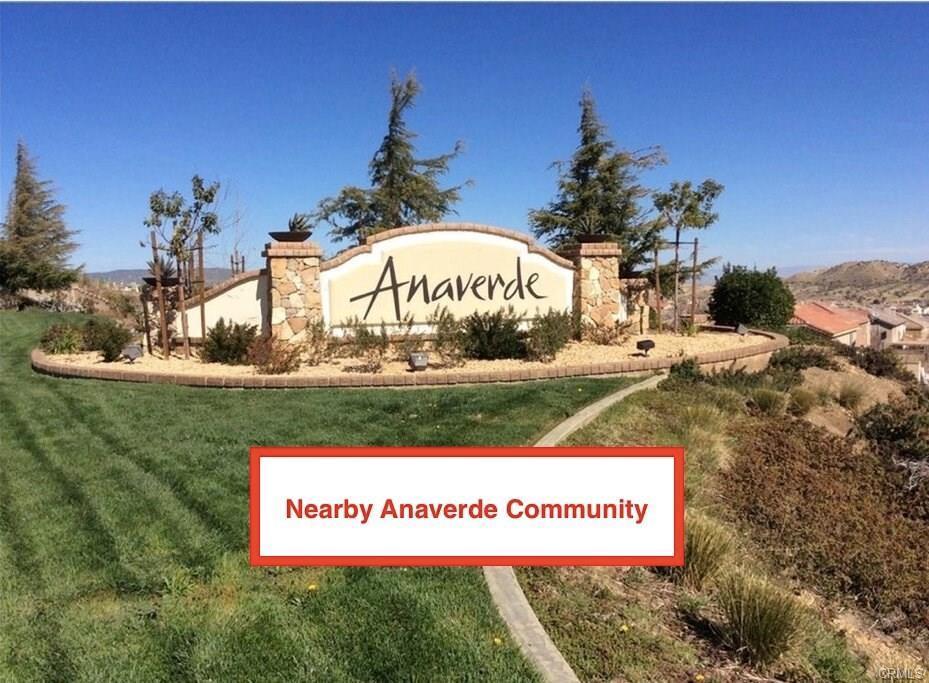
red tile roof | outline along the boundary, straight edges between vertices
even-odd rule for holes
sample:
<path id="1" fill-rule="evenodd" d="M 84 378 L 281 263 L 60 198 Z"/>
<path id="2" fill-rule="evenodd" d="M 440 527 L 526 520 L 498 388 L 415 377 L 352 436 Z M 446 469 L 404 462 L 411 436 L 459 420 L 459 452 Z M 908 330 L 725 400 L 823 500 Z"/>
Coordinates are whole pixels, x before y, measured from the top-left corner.
<path id="1" fill-rule="evenodd" d="M 855 330 L 860 325 L 868 321 L 867 314 L 851 309 L 841 309 L 822 302 L 812 301 L 810 302 L 802 302 L 795 304 L 793 322 L 807 326 L 833 336 Z"/>

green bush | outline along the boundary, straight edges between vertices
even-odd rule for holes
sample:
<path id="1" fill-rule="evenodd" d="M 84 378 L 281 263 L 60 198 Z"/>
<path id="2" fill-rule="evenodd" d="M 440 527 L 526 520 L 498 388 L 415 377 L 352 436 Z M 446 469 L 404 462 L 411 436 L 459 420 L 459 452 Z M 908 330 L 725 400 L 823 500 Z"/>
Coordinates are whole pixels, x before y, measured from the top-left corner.
<path id="1" fill-rule="evenodd" d="M 439 356 L 444 365 L 459 365 L 462 361 L 464 354 L 464 337 L 462 323 L 445 307 L 439 307 L 428 319 L 428 323 L 432 326 L 433 334 L 432 348 Z"/>
<path id="2" fill-rule="evenodd" d="M 688 358 L 675 364 L 670 368 L 668 378 L 660 386 L 664 388 L 672 389 L 678 384 L 687 384 L 699 382 L 707 377 L 700 370 L 699 366 L 694 358 Z"/>
<path id="3" fill-rule="evenodd" d="M 913 376 L 903 367 L 899 356 L 890 349 L 875 350 L 869 347 L 846 347 L 851 362 L 873 376 L 890 378 L 908 382 L 913 381 Z"/>
<path id="4" fill-rule="evenodd" d="M 753 407 L 765 415 L 770 416 L 778 416 L 784 413 L 786 406 L 786 399 L 784 394 L 776 390 L 763 388 L 758 388 L 751 392 L 751 400 Z"/>
<path id="5" fill-rule="evenodd" d="M 83 348 L 84 344 L 82 331 L 77 327 L 73 325 L 64 323 L 65 324 L 55 324 L 49 327 L 44 333 L 41 338 L 40 343 L 41 348 L 46 352 L 52 354 L 67 354 L 80 352 Z"/>
<path id="6" fill-rule="evenodd" d="M 818 396 L 814 392 L 798 387 L 789 392 L 788 411 L 791 415 L 798 417 L 806 416 L 812 408 L 818 404 L 819 400 Z"/>
<path id="7" fill-rule="evenodd" d="M 857 418 L 856 425 L 858 432 L 885 453 L 900 460 L 929 462 L 929 399 L 923 391 L 911 390 L 904 397 L 877 404 Z"/>
<path id="8" fill-rule="evenodd" d="M 814 345 L 827 348 L 831 348 L 837 344 L 830 338 L 807 327 L 789 325 L 785 327 L 772 330 L 785 335 L 789 340 L 792 345 Z"/>
<path id="9" fill-rule="evenodd" d="M 375 329 L 355 317 L 348 320 L 345 325 L 346 333 L 346 347 L 350 355 L 363 361 L 359 369 L 366 372 L 376 373 L 382 371 L 384 359 L 390 348 L 390 341 L 386 326 L 382 323 L 379 328 Z"/>
<path id="10" fill-rule="evenodd" d="M 708 303 L 708 310 L 716 324 L 734 326 L 739 324 L 767 328 L 783 328 L 792 318 L 795 300 L 789 289 L 773 269 L 763 272 L 727 264 L 724 268 L 723 273 L 716 281 Z"/>
<path id="11" fill-rule="evenodd" d="M 835 401 L 841 406 L 852 411 L 856 411 L 860 405 L 864 397 L 864 390 L 860 383 L 852 380 L 846 380 L 841 384 Z"/>
<path id="12" fill-rule="evenodd" d="M 463 320 L 464 352 L 467 357 L 482 360 L 521 358 L 525 356 L 524 334 L 519 330 L 519 317 L 511 306 L 492 313 L 473 313 Z"/>
<path id="13" fill-rule="evenodd" d="M 551 310 L 534 320 L 526 339 L 526 354 L 531 359 L 546 362 L 552 361 L 560 350 L 566 345 L 571 338 L 574 330 L 573 317 L 571 313 Z"/>
<path id="14" fill-rule="evenodd" d="M 233 365 L 247 364 L 249 348 L 257 336 L 257 328 L 253 325 L 236 323 L 228 324 L 221 317 L 214 326 L 208 330 L 203 349 L 203 357 L 205 361 Z"/>
<path id="15" fill-rule="evenodd" d="M 907 489 L 907 475 L 897 467 L 889 467 L 886 458 L 875 448 L 855 448 L 849 439 L 839 438 L 803 420 L 784 418 L 755 421 L 739 431 L 734 458 L 721 476 L 719 500 L 750 528 L 753 536 L 772 562 L 825 593 L 848 596 L 879 616 L 904 615 L 906 625 L 924 629 L 929 627 L 929 566 L 926 562 L 926 539 L 929 535 L 929 499 L 918 497 L 917 491 Z"/>
<path id="16" fill-rule="evenodd" d="M 291 344 L 286 341 L 267 336 L 262 336 L 253 340 L 248 349 L 248 363 L 255 366 L 260 374 L 283 374 L 296 371 L 300 367 L 303 348 L 301 344 Z"/>
<path id="17" fill-rule="evenodd" d="M 730 536 L 722 527 L 708 519 L 699 516 L 689 515 L 686 522 L 685 545 L 685 566 L 673 568 L 672 575 L 676 580 L 697 591 L 701 590 L 706 583 L 716 575 L 731 551 L 732 545 Z"/>
<path id="18" fill-rule="evenodd" d="M 838 370 L 839 366 L 833 358 L 831 353 L 824 348 L 811 346 L 791 346 L 774 352 L 769 363 L 770 367 L 782 369 L 801 370 L 813 367 L 829 370 Z"/>
<path id="19" fill-rule="evenodd" d="M 763 665 L 771 664 L 787 651 L 798 634 L 803 620 L 803 612 L 795 599 L 764 580 L 733 573 L 720 582 L 717 600 L 724 618 L 722 632 L 727 643 L 753 663 Z"/>
<path id="20" fill-rule="evenodd" d="M 89 350 L 101 351 L 104 362 L 114 362 L 120 358 L 123 349 L 132 339 L 132 333 L 113 320 L 106 318 L 88 320 L 83 330 L 84 349 Z"/>
<path id="21" fill-rule="evenodd" d="M 392 342 L 397 358 L 402 361 L 406 362 L 411 354 L 422 351 L 425 344 L 425 340 L 422 334 L 413 331 L 415 323 L 413 315 L 408 312 L 403 318 L 400 324 L 400 329 L 394 336 Z"/>
<path id="22" fill-rule="evenodd" d="M 335 349 L 335 342 L 322 319 L 318 319 L 308 324 L 305 330 L 305 341 L 303 345 L 304 357 L 307 364 L 312 366 L 316 366 L 332 357 Z"/>

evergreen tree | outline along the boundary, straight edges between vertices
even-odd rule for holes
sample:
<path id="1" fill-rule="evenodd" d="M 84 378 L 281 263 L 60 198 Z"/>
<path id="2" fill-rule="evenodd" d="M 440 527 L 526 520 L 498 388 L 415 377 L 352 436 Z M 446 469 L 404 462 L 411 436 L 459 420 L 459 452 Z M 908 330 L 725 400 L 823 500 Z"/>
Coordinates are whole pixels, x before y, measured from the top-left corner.
<path id="1" fill-rule="evenodd" d="M 50 182 L 37 180 L 35 164 L 24 143 L 20 141 L 17 146 L 16 173 L 0 241 L 0 288 L 13 292 L 24 289 L 53 290 L 65 288 L 77 279 L 80 269 L 68 267 L 68 259 L 77 246 L 72 239 L 75 233 L 67 227 L 63 219 L 65 207 L 55 201 Z"/>
<path id="2" fill-rule="evenodd" d="M 557 198 L 545 208 L 530 211 L 529 220 L 535 235 L 555 247 L 576 242 L 585 235 L 602 235 L 619 243 L 623 250 L 621 271 L 625 275 L 632 274 L 647 258 L 658 238 L 659 226 L 650 216 L 650 209 L 639 204 L 652 191 L 639 183 L 639 174 L 665 162 L 661 148 L 652 147 L 637 151 L 617 150 L 598 115 L 592 94 L 585 89 L 580 100 L 581 116 L 579 127 L 580 143 L 567 167 L 561 161 L 554 164 L 560 170 Z"/>
<path id="3" fill-rule="evenodd" d="M 391 84 L 391 105 L 388 118 L 388 129 L 379 148 L 369 164 L 370 189 L 347 185 L 336 196 L 322 199 L 313 218 L 318 222 L 326 222 L 332 227 L 331 234 L 336 241 L 351 239 L 360 242 L 367 236 L 388 229 L 409 225 L 439 221 L 453 210 L 452 206 L 459 201 L 461 185 L 441 190 L 438 184 L 439 177 L 448 172 L 450 163 L 463 149 L 459 141 L 451 152 L 434 158 L 416 159 L 413 143 L 416 134 L 407 129 L 404 117 L 420 91 L 420 86 L 414 75 L 409 73 L 401 82 L 394 73 Z"/>

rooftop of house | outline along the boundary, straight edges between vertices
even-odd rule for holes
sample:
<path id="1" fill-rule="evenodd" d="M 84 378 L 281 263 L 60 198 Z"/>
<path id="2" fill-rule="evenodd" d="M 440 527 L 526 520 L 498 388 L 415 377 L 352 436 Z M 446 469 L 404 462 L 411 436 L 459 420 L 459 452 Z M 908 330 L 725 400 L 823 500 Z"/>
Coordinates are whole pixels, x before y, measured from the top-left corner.
<path id="1" fill-rule="evenodd" d="M 885 327 L 896 327 L 907 324 L 907 320 L 899 314 L 887 309 L 873 308 L 869 310 L 871 321 Z"/>
<path id="2" fill-rule="evenodd" d="M 805 325 L 814 329 L 834 336 L 856 330 L 860 325 L 868 322 L 868 316 L 854 309 L 843 309 L 821 301 L 797 302 L 794 308 L 793 322 Z"/>
<path id="3" fill-rule="evenodd" d="M 914 330 L 918 331 L 922 330 L 929 329 L 929 317 L 913 313 L 908 314 L 898 313 L 899 317 L 904 318 L 907 330 Z"/>

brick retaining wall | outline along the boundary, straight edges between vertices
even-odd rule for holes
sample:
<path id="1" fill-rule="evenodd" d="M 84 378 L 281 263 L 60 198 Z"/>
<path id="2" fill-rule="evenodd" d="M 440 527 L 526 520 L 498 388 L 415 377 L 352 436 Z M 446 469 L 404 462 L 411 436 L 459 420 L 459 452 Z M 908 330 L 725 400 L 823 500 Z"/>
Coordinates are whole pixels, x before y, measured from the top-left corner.
<path id="1" fill-rule="evenodd" d="M 682 359 L 678 358 L 639 358 L 612 362 L 490 371 L 470 371 L 462 370 L 434 371 L 396 375 L 345 373 L 321 377 L 288 375 L 244 376 L 230 376 L 165 373 L 144 373 L 125 370 L 113 364 L 103 364 L 99 367 L 83 367 L 60 362 L 36 348 L 31 353 L 31 364 L 35 371 L 52 376 L 207 387 L 250 388 L 384 387 L 445 385 L 508 382 L 584 376 L 614 375 L 666 370 Z M 764 368 L 773 352 L 790 344 L 786 337 L 771 332 L 752 331 L 769 339 L 762 342 L 728 350 L 698 354 L 695 358 L 701 367 L 711 371 L 734 367 L 755 370 Z"/>

